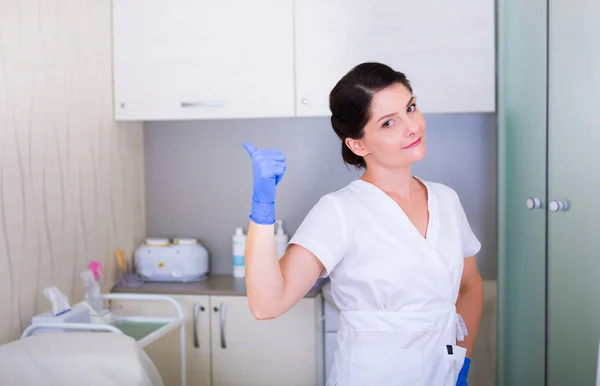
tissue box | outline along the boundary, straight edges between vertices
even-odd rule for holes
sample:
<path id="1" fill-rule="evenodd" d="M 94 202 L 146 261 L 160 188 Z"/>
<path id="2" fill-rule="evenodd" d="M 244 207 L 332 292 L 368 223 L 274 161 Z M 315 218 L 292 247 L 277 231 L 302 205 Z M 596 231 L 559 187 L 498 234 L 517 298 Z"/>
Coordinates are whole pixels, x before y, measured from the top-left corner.
<path id="1" fill-rule="evenodd" d="M 51 311 L 49 311 L 33 316 L 30 323 L 33 325 L 41 323 L 90 323 L 90 313 L 88 308 L 79 306 L 75 306 L 69 311 L 57 316 L 53 316 Z M 32 335 L 44 332 L 58 332 L 69 331 L 56 328 L 47 329 L 45 328 L 40 328 L 33 331 Z"/>

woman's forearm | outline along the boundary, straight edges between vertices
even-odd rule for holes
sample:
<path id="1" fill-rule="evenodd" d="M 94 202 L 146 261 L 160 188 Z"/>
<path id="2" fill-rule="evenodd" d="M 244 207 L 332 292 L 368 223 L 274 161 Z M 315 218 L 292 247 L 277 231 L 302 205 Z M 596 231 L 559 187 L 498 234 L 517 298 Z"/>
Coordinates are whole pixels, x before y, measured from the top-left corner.
<path id="1" fill-rule="evenodd" d="M 464 320 L 467 328 L 468 334 L 462 342 L 457 342 L 458 345 L 467 349 L 467 357 L 470 358 L 476 341 L 479 329 L 483 307 L 483 287 L 481 277 L 478 275 L 461 286 L 456 306 L 458 312 Z"/>
<path id="2" fill-rule="evenodd" d="M 249 307 L 253 315 L 258 319 L 268 319 L 276 317 L 280 314 L 280 304 L 283 298 L 284 281 L 278 258 L 276 252 L 274 238 L 274 225 L 261 225 L 250 221 L 248 231 L 245 255 L 246 283 Z"/>

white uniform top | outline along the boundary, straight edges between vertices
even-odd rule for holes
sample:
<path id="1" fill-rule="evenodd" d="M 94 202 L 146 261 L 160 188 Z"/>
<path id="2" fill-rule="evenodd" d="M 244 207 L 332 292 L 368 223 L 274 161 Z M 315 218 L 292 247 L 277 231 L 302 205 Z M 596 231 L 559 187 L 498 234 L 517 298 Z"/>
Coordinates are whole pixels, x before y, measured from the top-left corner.
<path id="1" fill-rule="evenodd" d="M 459 199 L 455 191 L 442 184 L 420 180 L 427 188 L 429 216 L 426 238 L 422 236 L 397 203 L 375 185 L 359 179 L 342 189 L 324 196 L 311 210 L 289 243 L 298 244 L 310 250 L 324 265 L 323 277 L 330 275 L 332 296 L 341 313 L 340 328 L 337 335 L 338 345 L 334 358 L 334 365 L 326 385 L 349 386 L 359 385 L 400 386 L 455 386 L 467 350 L 456 345 L 458 322 L 462 320 L 456 313 L 456 305 L 465 258 L 476 254 L 482 246 L 471 229 Z"/>

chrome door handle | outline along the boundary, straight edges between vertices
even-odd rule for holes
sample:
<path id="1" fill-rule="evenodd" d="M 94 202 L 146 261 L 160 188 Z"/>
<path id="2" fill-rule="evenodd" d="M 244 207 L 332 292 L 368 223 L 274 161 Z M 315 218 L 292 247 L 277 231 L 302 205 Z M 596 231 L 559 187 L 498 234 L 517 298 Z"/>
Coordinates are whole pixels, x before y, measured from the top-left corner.
<path id="1" fill-rule="evenodd" d="M 226 304 L 223 302 L 221 302 L 220 307 L 214 307 L 214 312 L 219 312 L 220 324 L 220 332 L 221 348 L 225 349 L 227 348 L 226 344 L 225 335 L 225 326 L 226 308 Z"/>
<path id="2" fill-rule="evenodd" d="M 198 303 L 194 303 L 193 322 L 193 342 L 194 348 L 198 348 L 200 347 L 197 328 L 198 326 L 198 318 L 199 312 L 202 312 L 206 309 Z"/>
<path id="3" fill-rule="evenodd" d="M 566 211 L 570 208 L 570 204 L 568 200 L 552 200 L 551 202 L 550 200 L 548 207 L 551 212 Z"/>
<path id="4" fill-rule="evenodd" d="M 543 202 L 540 198 L 536 197 L 529 197 L 526 202 L 527 208 L 530 210 L 543 208 Z"/>

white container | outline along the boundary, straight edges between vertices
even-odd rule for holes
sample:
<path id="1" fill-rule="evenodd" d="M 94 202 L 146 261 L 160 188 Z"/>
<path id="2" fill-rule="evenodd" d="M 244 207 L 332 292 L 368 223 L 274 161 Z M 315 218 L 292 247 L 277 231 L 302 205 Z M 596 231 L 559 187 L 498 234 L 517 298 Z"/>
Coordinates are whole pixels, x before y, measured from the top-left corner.
<path id="1" fill-rule="evenodd" d="M 90 310 L 87 306 L 79 305 L 73 305 L 69 311 L 57 316 L 53 316 L 52 311 L 49 311 L 35 315 L 31 319 L 31 324 L 50 323 L 90 323 Z M 33 331 L 32 335 L 45 332 L 66 332 L 66 330 L 55 328 L 40 328 Z"/>
<path id="2" fill-rule="evenodd" d="M 287 234 L 284 233 L 283 226 L 283 220 L 276 220 L 275 242 L 276 252 L 279 260 L 282 258 L 286 250 L 289 239 Z"/>
<path id="3" fill-rule="evenodd" d="M 135 260 L 136 272 L 141 279 L 145 281 L 166 282 L 190 282 L 203 280 L 207 277 L 209 270 L 209 254 L 207 249 L 202 245 L 198 239 L 192 238 L 175 238 L 172 244 L 168 239 L 148 239 L 139 246 L 135 253 Z"/>
<path id="4" fill-rule="evenodd" d="M 244 233 L 242 228 L 236 228 L 235 234 L 232 239 L 233 245 L 233 277 L 245 277 L 245 255 L 246 239 L 247 237 Z"/>

